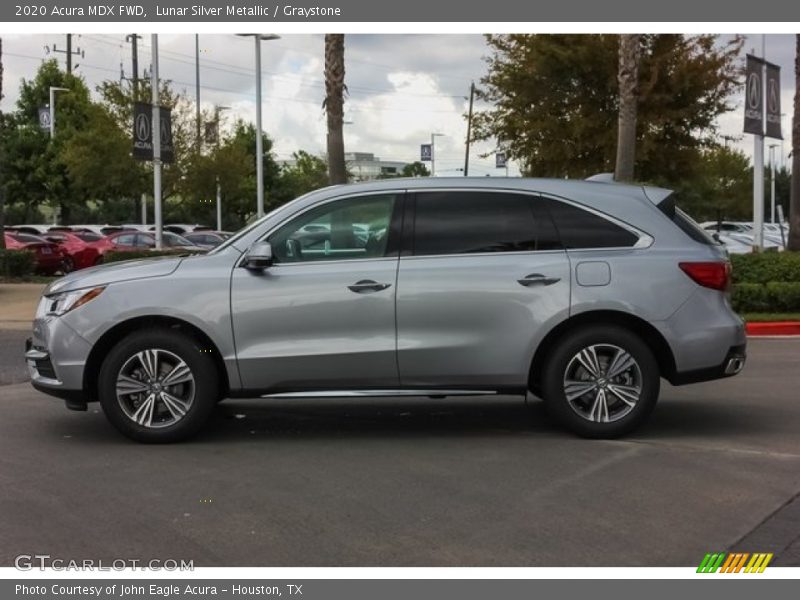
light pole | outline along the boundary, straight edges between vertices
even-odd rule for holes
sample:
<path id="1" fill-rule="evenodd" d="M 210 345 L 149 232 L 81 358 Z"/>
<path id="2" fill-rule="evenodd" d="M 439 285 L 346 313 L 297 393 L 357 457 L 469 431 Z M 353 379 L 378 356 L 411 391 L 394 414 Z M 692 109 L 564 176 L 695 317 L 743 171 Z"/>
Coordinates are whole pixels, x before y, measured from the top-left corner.
<path id="1" fill-rule="evenodd" d="M 159 97 L 159 74 L 158 51 L 158 34 L 151 34 L 152 59 L 151 80 L 152 114 L 152 135 L 153 157 L 154 187 L 154 201 L 155 247 L 160 250 L 162 246 L 162 214 L 161 177 L 162 173 L 161 152 L 161 131 Z"/>
<path id="2" fill-rule="evenodd" d="M 217 231 L 222 231 L 222 219 L 221 196 L 221 188 L 219 180 L 219 174 L 216 177 L 216 205 L 217 227 Z M 230 109 L 229 106 L 216 105 L 215 108 L 216 143 L 216 149 L 219 150 L 220 140 L 220 118 L 219 116 L 221 111 Z"/>
<path id="3" fill-rule="evenodd" d="M 50 138 L 53 139 L 55 132 L 55 106 L 56 92 L 69 91 L 68 88 L 53 86 L 49 86 L 49 113 L 50 119 L 49 128 Z"/>
<path id="4" fill-rule="evenodd" d="M 776 216 L 776 201 L 775 192 L 776 188 L 775 175 L 775 150 L 780 144 L 769 144 L 770 158 L 770 169 L 771 191 L 771 218 L 770 222 L 774 224 Z"/>
<path id="5" fill-rule="evenodd" d="M 265 34 L 252 33 L 248 34 L 236 34 L 243 37 L 253 37 L 255 41 L 255 60 L 256 82 L 256 154 L 257 198 L 257 218 L 261 218 L 264 214 L 263 160 L 262 119 L 262 100 L 261 96 L 262 92 L 261 73 L 261 41 L 267 41 L 280 39 L 280 36 L 273 34 Z"/>
<path id="6" fill-rule="evenodd" d="M 435 177 L 435 138 L 445 136 L 441 133 L 431 133 L 431 177 Z"/>

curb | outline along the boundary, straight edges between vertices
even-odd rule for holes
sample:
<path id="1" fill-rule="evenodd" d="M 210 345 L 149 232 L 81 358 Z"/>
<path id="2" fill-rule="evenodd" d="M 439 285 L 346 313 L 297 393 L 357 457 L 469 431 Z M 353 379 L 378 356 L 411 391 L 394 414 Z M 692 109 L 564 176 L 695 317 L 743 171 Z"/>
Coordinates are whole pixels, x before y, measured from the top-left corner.
<path id="1" fill-rule="evenodd" d="M 746 323 L 746 334 L 752 336 L 789 336 L 800 335 L 800 321 L 787 321 L 783 322 L 750 322 Z"/>

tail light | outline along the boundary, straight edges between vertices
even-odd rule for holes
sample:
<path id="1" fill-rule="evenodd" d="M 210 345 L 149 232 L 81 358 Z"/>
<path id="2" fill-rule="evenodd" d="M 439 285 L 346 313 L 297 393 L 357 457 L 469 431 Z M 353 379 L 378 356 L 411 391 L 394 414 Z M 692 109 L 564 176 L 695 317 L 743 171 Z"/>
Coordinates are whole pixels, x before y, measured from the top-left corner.
<path id="1" fill-rule="evenodd" d="M 725 291 L 729 288 L 731 277 L 731 266 L 729 262 L 725 261 L 718 262 L 683 262 L 679 263 L 679 267 L 694 281 L 699 285 L 712 289 Z"/>

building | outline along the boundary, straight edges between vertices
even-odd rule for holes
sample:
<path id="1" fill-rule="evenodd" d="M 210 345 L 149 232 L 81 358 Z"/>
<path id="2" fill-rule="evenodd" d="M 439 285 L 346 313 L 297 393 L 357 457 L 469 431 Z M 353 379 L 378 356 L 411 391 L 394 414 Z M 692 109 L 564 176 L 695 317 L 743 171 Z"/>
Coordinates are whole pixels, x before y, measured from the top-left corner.
<path id="1" fill-rule="evenodd" d="M 345 159 L 347 170 L 352 176 L 354 181 L 365 181 L 402 175 L 403 168 L 409 163 L 395 161 L 386 161 L 376 157 L 373 153 L 357 152 L 345 152 Z"/>

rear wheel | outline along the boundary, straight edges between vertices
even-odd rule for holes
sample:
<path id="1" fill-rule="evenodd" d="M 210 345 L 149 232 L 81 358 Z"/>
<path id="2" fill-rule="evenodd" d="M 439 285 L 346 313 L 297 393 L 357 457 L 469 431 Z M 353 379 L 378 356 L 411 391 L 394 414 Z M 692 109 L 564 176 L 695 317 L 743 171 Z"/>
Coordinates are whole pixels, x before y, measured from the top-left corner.
<path id="1" fill-rule="evenodd" d="M 98 384 L 99 398 L 104 412 L 111 423 L 125 435 L 137 441 L 152 443 L 165 443 L 183 440 L 197 433 L 209 417 L 219 397 L 219 376 L 213 360 L 194 339 L 179 331 L 171 329 L 147 329 L 129 335 L 112 348 L 101 368 Z"/>
<path id="2" fill-rule="evenodd" d="M 650 349 L 638 336 L 624 328 L 609 326 L 597 326 L 575 331 L 565 336 L 552 351 L 543 371 L 541 392 L 548 412 L 564 427 L 582 436 L 596 438 L 613 438 L 629 433 L 642 424 L 653 410 L 659 394 L 660 378 L 658 365 Z"/>

